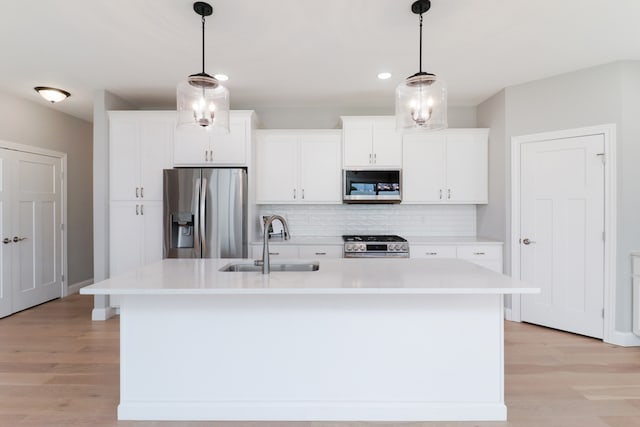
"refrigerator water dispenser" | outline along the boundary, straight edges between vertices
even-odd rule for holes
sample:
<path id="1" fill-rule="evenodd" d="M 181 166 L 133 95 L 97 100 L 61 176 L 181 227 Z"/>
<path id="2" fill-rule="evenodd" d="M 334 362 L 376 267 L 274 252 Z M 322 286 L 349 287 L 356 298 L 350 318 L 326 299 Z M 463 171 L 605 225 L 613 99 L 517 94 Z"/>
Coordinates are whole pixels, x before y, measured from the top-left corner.
<path id="1" fill-rule="evenodd" d="M 171 248 L 194 248 L 194 215 L 189 212 L 176 212 L 171 214 L 172 221 L 171 240 Z"/>

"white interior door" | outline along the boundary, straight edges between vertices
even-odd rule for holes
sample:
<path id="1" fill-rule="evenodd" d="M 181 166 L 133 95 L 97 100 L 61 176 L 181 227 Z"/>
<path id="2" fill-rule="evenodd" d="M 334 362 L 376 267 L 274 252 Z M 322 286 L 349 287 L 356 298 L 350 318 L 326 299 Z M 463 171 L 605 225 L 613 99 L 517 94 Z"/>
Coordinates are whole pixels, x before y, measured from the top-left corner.
<path id="1" fill-rule="evenodd" d="M 10 185 L 11 179 L 10 170 L 10 166 L 12 159 L 12 151 L 0 149 L 0 240 L 4 240 L 0 245 L 0 318 L 12 314 L 12 280 L 11 276 L 12 272 L 11 263 L 12 256 L 11 233 Z"/>
<path id="2" fill-rule="evenodd" d="M 576 137 L 526 143 L 521 146 L 521 220 L 520 272 L 522 281 L 541 288 L 541 294 L 522 296 L 521 316 L 524 321 L 599 338 L 603 337 L 604 257 L 604 167 L 602 156 L 604 149 L 604 135 L 588 135 Z"/>

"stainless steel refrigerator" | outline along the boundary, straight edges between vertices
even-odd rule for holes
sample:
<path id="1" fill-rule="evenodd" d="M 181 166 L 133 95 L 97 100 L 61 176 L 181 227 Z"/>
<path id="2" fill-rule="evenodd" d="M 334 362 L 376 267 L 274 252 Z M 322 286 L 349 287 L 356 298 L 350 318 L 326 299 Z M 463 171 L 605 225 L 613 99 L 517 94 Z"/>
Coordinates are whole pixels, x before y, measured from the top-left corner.
<path id="1" fill-rule="evenodd" d="M 163 195 L 164 205 L 163 209 L 164 221 L 163 258 L 246 258 L 248 250 L 246 217 L 247 213 L 247 170 L 238 168 L 185 168 L 164 170 L 164 191 Z"/>

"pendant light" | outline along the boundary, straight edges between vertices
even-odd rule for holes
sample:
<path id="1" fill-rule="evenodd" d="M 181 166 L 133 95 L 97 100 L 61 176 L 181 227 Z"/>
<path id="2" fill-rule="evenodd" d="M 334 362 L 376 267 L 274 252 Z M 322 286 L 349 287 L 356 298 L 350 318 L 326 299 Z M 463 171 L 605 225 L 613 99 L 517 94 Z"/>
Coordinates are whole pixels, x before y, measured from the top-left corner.
<path id="1" fill-rule="evenodd" d="M 399 130 L 411 129 L 434 130 L 439 130 L 447 127 L 447 88 L 445 83 L 435 75 L 422 71 L 422 38 L 423 14 L 429 10 L 431 5 L 430 0 L 418 0 L 413 3 L 411 8 L 412 12 L 419 15 L 420 38 L 419 51 L 419 72 L 409 77 L 396 88 L 396 99 L 395 103 L 396 125 Z"/>
<path id="2" fill-rule="evenodd" d="M 195 2 L 192 7 L 196 13 L 201 16 L 202 28 L 202 72 L 191 75 L 177 85 L 177 108 L 178 116 L 177 123 L 178 127 L 191 126 L 199 126 L 224 132 L 229 132 L 229 91 L 220 84 L 219 80 L 205 72 L 205 17 L 211 15 L 213 11 L 212 6 L 204 2 Z"/>

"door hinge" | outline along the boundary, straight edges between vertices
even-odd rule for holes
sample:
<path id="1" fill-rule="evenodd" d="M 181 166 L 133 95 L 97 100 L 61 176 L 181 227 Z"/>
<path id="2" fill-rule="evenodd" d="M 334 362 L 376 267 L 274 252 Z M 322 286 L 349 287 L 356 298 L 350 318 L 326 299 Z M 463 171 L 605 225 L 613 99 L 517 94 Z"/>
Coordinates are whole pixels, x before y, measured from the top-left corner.
<path id="1" fill-rule="evenodd" d="M 599 156 L 603 164 L 606 164 L 606 160 L 605 153 L 597 153 L 596 156 Z"/>
<path id="2" fill-rule="evenodd" d="M 62 274 L 61 277 L 61 281 L 64 282 L 65 278 L 64 274 Z"/>

